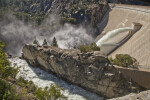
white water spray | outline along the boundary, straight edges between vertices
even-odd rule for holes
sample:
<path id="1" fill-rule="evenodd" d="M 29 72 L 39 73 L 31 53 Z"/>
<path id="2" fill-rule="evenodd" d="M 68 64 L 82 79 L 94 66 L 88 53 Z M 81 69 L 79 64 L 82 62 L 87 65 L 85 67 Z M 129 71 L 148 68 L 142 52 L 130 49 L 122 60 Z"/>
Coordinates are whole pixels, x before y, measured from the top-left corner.
<path id="1" fill-rule="evenodd" d="M 121 33 L 132 30 L 134 28 L 132 27 L 127 27 L 123 28 L 119 28 L 111 31 L 107 33 L 105 34 L 107 35 L 105 35 L 100 39 L 96 42 L 96 45 L 100 47 L 107 44 L 111 44 L 112 46 L 112 43 L 107 43 L 107 41 L 114 37 L 115 36 L 116 36 Z"/>
<path id="2" fill-rule="evenodd" d="M 37 86 L 42 88 L 49 87 L 50 87 L 51 84 L 59 85 L 59 86 L 64 88 L 65 89 L 61 92 L 66 96 L 67 96 L 67 100 L 103 100 L 103 98 L 98 96 L 98 95 L 95 94 L 85 90 L 79 87 L 68 83 L 55 76 L 44 71 L 38 68 L 35 68 L 29 65 L 28 64 L 25 60 L 20 59 L 16 57 L 17 58 L 13 58 L 9 59 L 12 65 L 12 67 L 18 67 L 19 69 L 19 73 L 17 74 L 17 78 L 21 77 L 25 79 L 25 80 L 32 81 L 33 81 L 33 83 Z"/>
<path id="3" fill-rule="evenodd" d="M 94 39 L 90 33 L 84 26 L 80 25 L 77 26 L 69 24 L 65 23 L 67 24 L 61 25 L 59 22 L 59 17 L 52 15 L 48 15 L 50 16 L 46 18 L 41 25 L 36 27 L 32 24 L 29 23 L 27 24 L 15 18 L 15 16 L 8 14 L 0 23 L 0 40 L 1 40 L 7 43 L 6 52 L 8 52 L 14 56 L 21 56 L 22 48 L 25 44 L 32 44 L 36 37 L 40 44 L 42 44 L 44 39 L 46 39 L 49 46 L 50 44 L 51 46 L 53 38 L 56 37 L 58 45 L 60 48 L 67 49 L 73 48 L 83 44 L 88 44 L 94 41 Z"/>

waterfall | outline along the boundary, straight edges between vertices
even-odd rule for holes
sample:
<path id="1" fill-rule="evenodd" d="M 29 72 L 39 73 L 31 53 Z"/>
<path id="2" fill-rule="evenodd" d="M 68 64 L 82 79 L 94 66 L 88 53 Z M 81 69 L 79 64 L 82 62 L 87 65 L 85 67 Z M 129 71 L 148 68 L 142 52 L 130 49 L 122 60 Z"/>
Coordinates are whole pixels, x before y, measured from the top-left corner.
<path id="1" fill-rule="evenodd" d="M 96 45 L 100 47 L 104 45 L 111 44 L 112 46 L 112 43 L 107 43 L 107 41 L 121 33 L 132 30 L 134 28 L 132 27 L 127 27 L 123 28 L 119 28 L 111 31 L 107 33 L 100 39 L 96 42 Z"/>

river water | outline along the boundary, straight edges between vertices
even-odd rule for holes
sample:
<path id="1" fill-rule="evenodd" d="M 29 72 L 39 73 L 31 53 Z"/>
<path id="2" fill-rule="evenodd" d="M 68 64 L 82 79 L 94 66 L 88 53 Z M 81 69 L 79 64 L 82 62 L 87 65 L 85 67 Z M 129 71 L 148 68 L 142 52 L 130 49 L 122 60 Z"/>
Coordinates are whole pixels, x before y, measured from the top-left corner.
<path id="1" fill-rule="evenodd" d="M 66 96 L 67 96 L 67 100 L 103 100 L 103 98 L 95 94 L 85 90 L 79 87 L 66 82 L 59 78 L 38 68 L 33 67 L 28 64 L 25 60 L 21 59 L 20 59 L 17 57 L 13 58 L 11 58 L 9 59 L 11 63 L 11 66 L 14 67 L 18 67 L 19 69 L 19 73 L 17 74 L 17 78 L 19 77 L 23 77 L 24 79 L 29 81 L 33 81 L 34 84 L 39 87 L 44 88 L 47 86 L 50 87 L 51 84 L 54 84 L 64 88 L 65 89 L 61 92 Z"/>

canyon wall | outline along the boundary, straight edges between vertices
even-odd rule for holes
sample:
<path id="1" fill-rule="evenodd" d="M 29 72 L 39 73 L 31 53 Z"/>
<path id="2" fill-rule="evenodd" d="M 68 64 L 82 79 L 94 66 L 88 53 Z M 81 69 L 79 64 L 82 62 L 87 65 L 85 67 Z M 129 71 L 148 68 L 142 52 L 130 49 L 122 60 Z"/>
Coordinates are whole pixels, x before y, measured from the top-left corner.
<path id="1" fill-rule="evenodd" d="M 23 58 L 27 60 L 30 64 L 36 67 L 39 67 L 47 71 L 55 74 L 59 77 L 64 79 L 72 83 L 80 86 L 84 88 L 100 95 L 104 97 L 109 98 L 121 96 L 128 94 L 132 92 L 136 92 L 139 88 L 138 86 L 133 83 L 128 81 L 111 65 L 106 56 L 103 56 L 100 51 L 90 52 L 84 53 L 76 49 L 62 49 L 54 47 L 43 46 L 29 45 L 25 45 L 23 48 Z"/>

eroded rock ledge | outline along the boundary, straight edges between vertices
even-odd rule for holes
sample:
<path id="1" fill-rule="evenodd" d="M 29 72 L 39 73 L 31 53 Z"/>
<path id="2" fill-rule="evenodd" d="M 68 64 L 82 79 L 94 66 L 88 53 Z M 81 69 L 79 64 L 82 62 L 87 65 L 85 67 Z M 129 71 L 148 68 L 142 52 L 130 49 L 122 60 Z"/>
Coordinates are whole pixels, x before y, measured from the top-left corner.
<path id="1" fill-rule="evenodd" d="M 36 67 L 40 67 L 46 70 L 54 73 L 58 76 L 70 82 L 80 86 L 86 89 L 96 93 L 104 97 L 109 98 L 121 96 L 128 94 L 132 92 L 136 92 L 138 88 L 136 85 L 124 79 L 120 73 L 112 66 L 111 67 L 108 60 L 106 56 L 101 55 L 101 52 L 96 51 L 94 52 L 82 53 L 78 50 L 74 49 L 69 50 L 52 47 L 44 46 L 29 45 L 25 45 L 23 48 L 23 58 L 24 58 L 32 65 Z"/>

